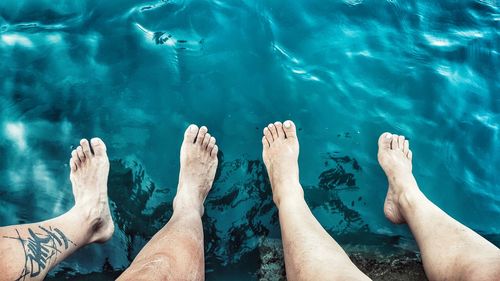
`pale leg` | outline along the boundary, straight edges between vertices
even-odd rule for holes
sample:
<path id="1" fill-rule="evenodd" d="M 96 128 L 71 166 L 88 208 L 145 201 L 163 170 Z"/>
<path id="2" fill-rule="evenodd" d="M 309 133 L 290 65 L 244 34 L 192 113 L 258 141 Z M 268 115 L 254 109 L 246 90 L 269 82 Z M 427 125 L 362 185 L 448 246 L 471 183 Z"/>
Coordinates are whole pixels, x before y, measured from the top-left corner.
<path id="1" fill-rule="evenodd" d="M 402 136 L 393 135 L 385 132 L 379 139 L 379 149 L 378 158 L 381 165 L 388 177 L 389 188 L 384 208 L 385 213 L 388 219 L 395 223 L 407 223 L 416 239 L 420 249 L 425 271 L 430 280 L 498 280 L 500 276 L 500 250 L 481 236 L 452 218 L 429 200 L 425 196 L 420 190 L 412 173 L 412 153 L 409 147 L 409 142 Z"/>
<path id="2" fill-rule="evenodd" d="M 262 140 L 263 146 L 263 157 L 273 189 L 273 199 L 278 208 L 284 251 L 287 280 L 370 280 L 351 261 L 344 251 L 319 223 L 311 212 L 304 199 L 303 190 L 299 180 L 298 158 L 299 148 L 295 125 L 290 120 L 283 123 L 277 122 L 265 128 Z"/>

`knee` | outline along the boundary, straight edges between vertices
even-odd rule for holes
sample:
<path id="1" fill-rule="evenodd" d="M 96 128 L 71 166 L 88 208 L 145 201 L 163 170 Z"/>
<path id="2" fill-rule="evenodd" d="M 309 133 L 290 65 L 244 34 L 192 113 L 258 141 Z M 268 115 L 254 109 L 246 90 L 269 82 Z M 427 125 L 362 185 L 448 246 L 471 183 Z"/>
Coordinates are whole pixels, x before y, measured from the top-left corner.
<path id="1" fill-rule="evenodd" d="M 173 280 L 169 274 L 171 266 L 171 263 L 167 255 L 162 254 L 155 254 L 139 260 L 134 261 L 128 270 L 123 274 L 127 277 L 132 277 L 130 278 L 121 278 L 127 280 Z"/>
<path id="2" fill-rule="evenodd" d="M 137 275 L 148 276 L 147 280 L 203 280 L 204 272 L 204 266 L 191 257 L 185 257 L 177 255 L 169 255 L 165 253 L 156 253 L 142 260 L 140 264 L 137 265 L 141 274 Z"/>
<path id="3" fill-rule="evenodd" d="M 167 255 L 159 253 L 161 254 L 155 254 L 150 256 L 146 259 L 142 259 L 142 265 L 141 267 L 148 270 L 153 270 L 166 269 L 171 267 L 171 261 L 170 259 Z"/>

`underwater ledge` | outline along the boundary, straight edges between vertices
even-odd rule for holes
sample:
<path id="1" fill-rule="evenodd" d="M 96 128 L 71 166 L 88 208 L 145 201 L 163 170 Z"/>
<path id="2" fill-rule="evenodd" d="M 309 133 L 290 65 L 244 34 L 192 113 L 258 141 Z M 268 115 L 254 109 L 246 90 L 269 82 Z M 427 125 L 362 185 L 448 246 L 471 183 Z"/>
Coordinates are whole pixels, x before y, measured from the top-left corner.
<path id="1" fill-rule="evenodd" d="M 419 253 L 412 249 L 394 242 L 401 240 L 401 236 L 392 236 L 363 232 L 334 235 L 346 251 L 355 265 L 373 280 L 387 281 L 400 280 L 416 281 L 421 280 L 427 280 Z M 206 272 L 206 280 L 247 280 L 270 281 L 286 281 L 282 243 L 280 239 L 274 238 L 262 238 L 258 247 L 243 255 L 240 262 L 234 263 L 211 269 Z M 100 272 L 81 274 L 70 268 L 62 268 L 52 275 L 45 279 L 55 281 L 60 280 L 76 280 L 80 281 L 89 280 L 114 280 L 126 269 L 113 269 L 109 264 L 105 264 Z M 498 247 L 500 244 L 500 234 L 480 234 Z"/>

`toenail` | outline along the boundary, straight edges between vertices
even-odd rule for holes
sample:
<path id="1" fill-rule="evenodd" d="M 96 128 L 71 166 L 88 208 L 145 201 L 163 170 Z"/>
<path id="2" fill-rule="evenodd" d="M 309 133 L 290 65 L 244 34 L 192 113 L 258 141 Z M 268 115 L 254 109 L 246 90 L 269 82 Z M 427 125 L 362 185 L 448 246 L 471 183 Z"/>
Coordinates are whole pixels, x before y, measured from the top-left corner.
<path id="1" fill-rule="evenodd" d="M 196 126 L 194 125 L 190 125 L 190 131 L 192 132 L 196 132 Z"/>
<path id="2" fill-rule="evenodd" d="M 290 121 L 286 121 L 285 120 L 284 125 L 286 128 L 290 128 L 291 126 L 291 122 Z"/>
<path id="3" fill-rule="evenodd" d="M 98 145 L 99 143 L 97 139 L 96 138 L 92 138 L 94 139 L 91 139 L 91 144 L 94 145 Z"/>
<path id="4" fill-rule="evenodd" d="M 386 133 L 386 138 L 388 139 L 392 138 L 392 135 L 388 133 L 387 135 Z"/>

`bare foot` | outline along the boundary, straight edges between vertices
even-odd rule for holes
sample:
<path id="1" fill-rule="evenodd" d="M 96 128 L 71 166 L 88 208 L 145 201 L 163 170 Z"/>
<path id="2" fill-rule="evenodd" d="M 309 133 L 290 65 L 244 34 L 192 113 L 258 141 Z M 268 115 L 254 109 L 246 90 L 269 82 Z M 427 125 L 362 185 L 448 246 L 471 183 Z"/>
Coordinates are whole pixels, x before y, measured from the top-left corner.
<path id="1" fill-rule="evenodd" d="M 263 147 L 263 158 L 273 190 L 273 200 L 277 206 L 286 197 L 298 198 L 295 196 L 303 197 L 303 191 L 299 181 L 299 170 L 298 166 L 299 146 L 295 125 L 292 121 L 288 120 L 283 123 L 277 122 L 268 125 L 263 131 L 264 135 L 262 139 Z"/>
<path id="2" fill-rule="evenodd" d="M 93 138 L 91 142 L 93 153 L 92 152 L 89 143 L 86 139 L 82 139 L 79 146 L 71 153 L 70 165 L 71 169 L 70 175 L 75 199 L 75 207 L 88 223 L 90 228 L 89 239 L 89 243 L 96 242 L 102 243 L 109 239 L 112 235 L 114 231 L 114 226 L 109 208 L 107 190 L 107 184 L 109 169 L 109 163 L 104 142 L 98 138 Z"/>
<path id="3" fill-rule="evenodd" d="M 179 182 L 177 194 L 174 200 L 174 209 L 181 207 L 196 208 L 202 216 L 204 210 L 203 205 L 205 199 L 212 186 L 218 163 L 217 155 L 218 149 L 215 138 L 208 133 L 208 129 L 203 125 L 200 129 L 195 125 L 190 125 L 185 132 L 184 139 L 181 147 L 180 158 L 180 169 Z"/>
<path id="4" fill-rule="evenodd" d="M 412 173 L 412 152 L 409 148 L 409 141 L 403 136 L 394 135 L 389 133 L 383 133 L 379 138 L 378 143 L 379 147 L 378 154 L 378 160 L 388 179 L 389 185 L 387 194 L 384 205 L 384 212 L 387 218 L 392 222 L 398 224 L 406 223 L 401 211 L 400 205 L 400 199 L 403 194 L 411 189 L 418 189 L 418 187 Z"/>

